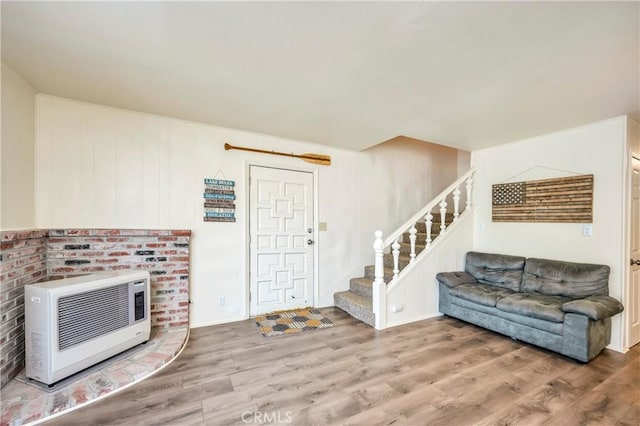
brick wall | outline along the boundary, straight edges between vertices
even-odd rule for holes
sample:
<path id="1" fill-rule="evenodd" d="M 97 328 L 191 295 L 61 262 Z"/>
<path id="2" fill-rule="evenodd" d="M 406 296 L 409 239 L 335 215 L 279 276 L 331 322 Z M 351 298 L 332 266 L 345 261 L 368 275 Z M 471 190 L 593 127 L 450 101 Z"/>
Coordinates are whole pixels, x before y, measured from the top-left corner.
<path id="1" fill-rule="evenodd" d="M 163 328 L 188 325 L 189 257 L 189 247 L 190 231 L 178 230 L 133 230 L 111 229 L 61 229 L 49 231 L 49 238 L 47 244 L 47 266 L 49 279 L 54 279 L 103 271 L 124 270 L 148 270 L 151 277 L 151 316 L 152 328 Z"/>
<path id="2" fill-rule="evenodd" d="M 33 231 L 8 231 L 0 232 L 1 249 L 0 256 L 0 388 L 24 368 L 25 361 L 24 308 L 24 285 L 46 280 L 46 247 L 47 231 L 37 230 Z"/>
<path id="3" fill-rule="evenodd" d="M 2 364 L 0 370 L 3 386 L 24 367 L 24 285 L 36 282 L 104 271 L 123 270 L 148 270 L 151 277 L 151 321 L 153 330 L 179 326 L 188 326 L 189 312 L 189 230 L 136 230 L 114 229 L 56 229 L 32 231 L 2 232 L 2 257 L 0 313 L 2 320 L 0 331 Z"/>

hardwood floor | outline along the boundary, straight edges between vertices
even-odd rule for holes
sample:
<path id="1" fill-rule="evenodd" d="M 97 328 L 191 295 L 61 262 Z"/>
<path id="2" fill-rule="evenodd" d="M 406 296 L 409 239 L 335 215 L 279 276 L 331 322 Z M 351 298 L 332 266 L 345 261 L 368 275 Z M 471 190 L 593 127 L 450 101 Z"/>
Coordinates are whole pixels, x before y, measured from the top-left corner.
<path id="1" fill-rule="evenodd" d="M 52 425 L 116 424 L 121 425 L 227 425 L 231 424 L 354 425 L 394 424 L 423 425 L 590 425 L 640 425 L 640 347 L 636 346 L 625 355 L 606 350 L 589 364 L 583 365 L 555 354 L 450 318 L 437 318 L 381 331 L 377 331 L 353 319 L 338 309 L 328 308 L 322 312 L 335 322 L 335 327 L 285 336 L 261 337 L 252 320 L 192 330 L 190 342 L 181 356 L 158 374 L 116 395 L 46 423 Z"/>

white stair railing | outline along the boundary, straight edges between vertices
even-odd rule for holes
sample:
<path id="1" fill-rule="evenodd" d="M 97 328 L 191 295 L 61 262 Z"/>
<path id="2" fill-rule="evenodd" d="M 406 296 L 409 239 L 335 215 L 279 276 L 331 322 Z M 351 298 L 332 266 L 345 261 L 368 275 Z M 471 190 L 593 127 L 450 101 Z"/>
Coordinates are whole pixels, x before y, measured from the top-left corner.
<path id="1" fill-rule="evenodd" d="M 410 251 L 409 255 L 411 264 L 416 260 L 416 243 L 425 245 L 424 251 L 429 251 L 432 247 L 431 231 L 434 224 L 432 210 L 438 207 L 440 215 L 439 222 L 440 236 L 446 233 L 447 226 L 446 219 L 448 208 L 447 198 L 451 196 L 453 203 L 453 222 L 457 221 L 460 215 L 472 207 L 473 176 L 476 170 L 470 169 L 396 230 L 383 241 L 383 231 L 375 231 L 374 253 L 375 259 L 374 265 L 373 308 L 376 320 L 376 328 L 383 328 L 386 321 L 386 284 L 384 280 L 384 252 L 391 252 L 393 259 L 393 276 L 392 281 L 398 280 L 402 273 L 399 267 L 399 261 L 400 249 L 403 235 L 408 231 L 409 235 Z M 417 241 L 417 231 L 414 225 L 421 220 L 425 220 L 426 236 L 425 241 Z M 460 186 L 464 184 L 466 188 L 466 200 L 465 209 L 461 212 L 459 211 L 461 194 Z"/>

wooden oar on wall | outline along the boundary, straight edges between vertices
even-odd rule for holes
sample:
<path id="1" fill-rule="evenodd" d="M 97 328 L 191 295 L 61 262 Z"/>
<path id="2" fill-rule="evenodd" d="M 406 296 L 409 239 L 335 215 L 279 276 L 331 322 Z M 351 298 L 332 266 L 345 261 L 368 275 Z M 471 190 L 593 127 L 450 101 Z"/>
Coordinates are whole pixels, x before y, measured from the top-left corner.
<path id="1" fill-rule="evenodd" d="M 297 154 L 274 151 L 263 150 L 259 149 L 235 146 L 225 143 L 224 147 L 226 151 L 227 150 L 233 150 L 231 149 L 260 153 L 298 158 L 310 163 L 329 166 L 331 163 L 331 157 L 327 155 L 317 154 L 311 153 Z"/>

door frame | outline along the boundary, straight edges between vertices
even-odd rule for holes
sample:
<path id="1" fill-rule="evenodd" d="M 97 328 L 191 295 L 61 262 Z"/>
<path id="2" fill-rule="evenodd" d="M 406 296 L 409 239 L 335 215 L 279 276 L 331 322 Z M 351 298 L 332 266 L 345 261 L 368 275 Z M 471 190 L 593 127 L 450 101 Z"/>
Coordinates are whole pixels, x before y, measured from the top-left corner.
<path id="1" fill-rule="evenodd" d="M 251 258 L 250 235 L 251 198 L 250 181 L 250 170 L 252 166 L 279 169 L 297 172 L 302 172 L 311 173 L 313 182 L 312 186 L 313 194 L 313 232 L 312 237 L 314 242 L 313 247 L 313 286 L 312 297 L 313 307 L 316 307 L 319 297 L 319 261 L 318 225 L 319 199 L 318 194 L 319 168 L 312 166 L 307 166 L 303 164 L 295 164 L 294 166 L 290 160 L 279 161 L 276 159 L 272 160 L 246 159 L 244 163 L 245 173 L 245 188 L 244 205 L 248 207 L 245 210 L 245 256 L 244 260 L 245 270 L 245 284 L 243 287 L 243 295 L 245 302 L 245 318 L 251 318 L 251 312 L 250 300 L 251 280 L 250 272 Z"/>

